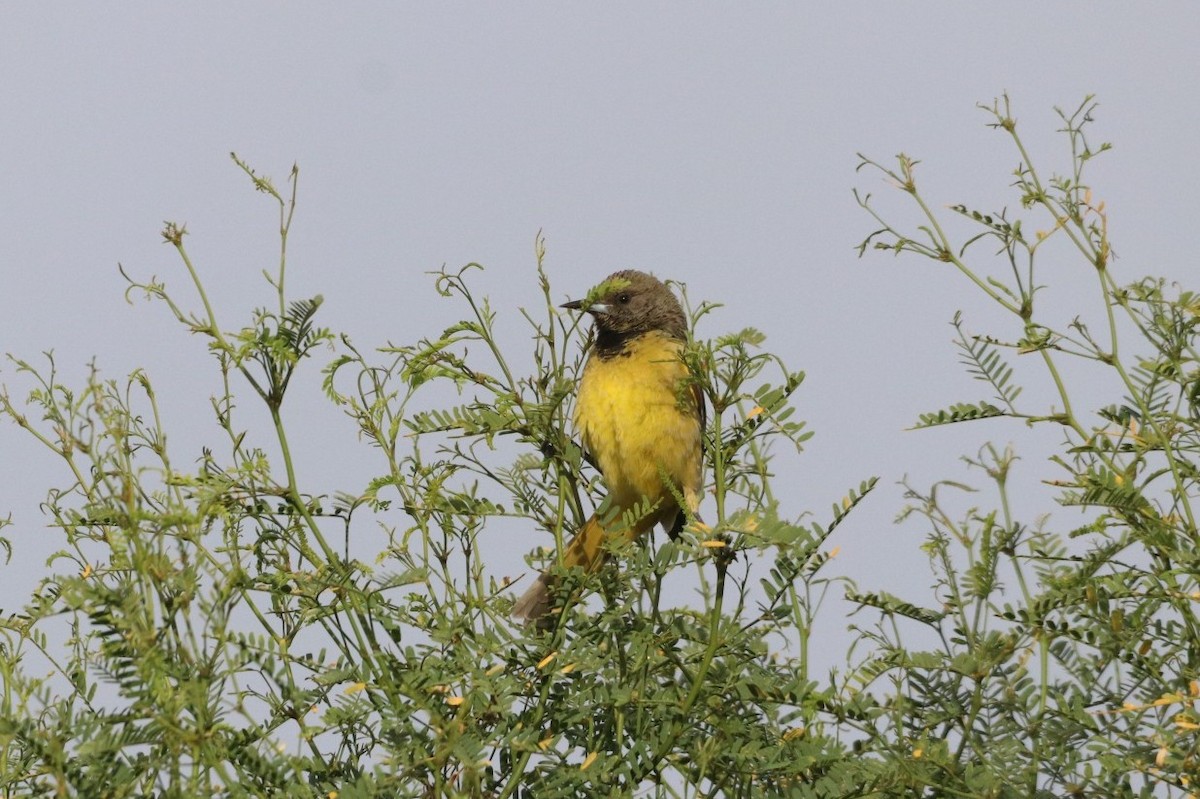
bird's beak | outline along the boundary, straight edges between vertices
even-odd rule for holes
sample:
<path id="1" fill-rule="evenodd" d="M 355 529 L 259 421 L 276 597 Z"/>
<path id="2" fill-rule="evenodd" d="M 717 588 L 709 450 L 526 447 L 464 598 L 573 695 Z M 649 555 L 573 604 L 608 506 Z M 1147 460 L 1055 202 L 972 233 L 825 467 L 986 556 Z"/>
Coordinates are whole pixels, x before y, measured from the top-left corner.
<path id="1" fill-rule="evenodd" d="M 563 304 L 559 307 L 566 309 L 573 310 L 580 310 L 594 314 L 605 314 L 609 312 L 609 305 L 602 303 L 593 303 L 585 307 L 585 300 L 575 300 Z"/>

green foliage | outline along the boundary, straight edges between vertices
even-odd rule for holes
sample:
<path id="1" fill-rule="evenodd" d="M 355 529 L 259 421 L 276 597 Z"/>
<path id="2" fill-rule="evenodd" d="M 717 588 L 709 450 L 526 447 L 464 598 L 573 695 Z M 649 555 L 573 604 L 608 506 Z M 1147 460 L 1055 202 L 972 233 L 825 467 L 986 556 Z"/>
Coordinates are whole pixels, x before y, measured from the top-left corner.
<path id="1" fill-rule="evenodd" d="M 986 110 L 1016 148 L 1019 215 L 949 206 L 957 237 L 920 194 L 912 158 L 880 169 L 920 216 L 911 233 L 887 221 L 865 194 L 858 201 L 881 225 L 861 248 L 923 256 L 952 267 L 1015 321 L 1012 336 L 974 335 L 954 316 L 958 356 L 987 398 L 920 415 L 917 428 L 989 418 L 1017 419 L 1060 440 L 1053 487 L 1074 528 L 1043 514 L 1023 522 L 1025 497 L 1012 495 L 1013 451 L 986 445 L 966 465 L 989 489 L 951 480 L 908 492 L 901 522 L 922 524 L 934 583 L 929 596 L 904 598 L 836 574 L 832 538 L 877 483 L 866 479 L 814 520 L 773 484 L 772 459 L 801 450 L 810 434 L 790 403 L 805 378 L 766 350 L 756 329 L 700 338 L 717 305 L 688 306 L 693 337 L 684 356 L 708 405 L 705 524 L 692 518 L 679 539 L 630 543 L 593 575 L 559 568 L 554 552 L 603 502 L 603 486 L 567 423 L 586 340 L 576 317 L 556 310 L 540 239 L 536 255 L 540 304 L 521 311 L 533 344 L 510 349 L 496 333 L 497 312 L 470 287 L 477 264 L 435 274 L 434 289 L 464 315 L 437 336 L 366 350 L 317 324 L 322 298 L 290 299 L 284 281 L 297 175 L 286 195 L 239 160 L 237 164 L 279 209 L 280 255 L 270 302 L 241 327 L 222 327 L 176 223 L 163 229 L 187 275 L 197 312 L 160 282 L 129 279 L 129 292 L 160 302 L 207 345 L 221 389 L 212 402 L 214 434 L 199 454 L 174 452 L 149 374 L 65 385 L 54 362 L 12 361 L 29 390 L 23 403 L 0 390 L 0 410 L 64 466 L 43 506 L 60 546 L 28 604 L 0 621 L 0 786 L 5 796 L 731 796 L 864 797 L 1189 796 L 1197 769 L 1200 568 L 1194 512 L 1200 445 L 1200 299 L 1151 279 L 1120 287 L 1111 275 L 1107 218 L 1082 177 L 1090 159 L 1108 147 L 1088 144 L 1092 102 L 1062 117 L 1071 160 L 1064 175 L 1044 179 L 1028 158 L 1005 99 Z M 293 457 L 281 411 L 297 373 L 328 347 L 323 392 L 355 425 L 375 475 L 352 492 L 311 483 Z M 512 526 L 546 543 L 529 561 L 577 587 L 549 630 L 520 627 L 508 617 L 517 587 L 488 563 Z M 1042 312 L 1036 263 L 1051 241 L 1080 255 L 1103 300 L 1095 336 L 1082 315 L 1061 326 Z M 853 606 L 854 640 L 845 671 L 816 675 L 808 652 L 829 591 L 841 586 Z M 1060 364 L 1077 358 L 1118 379 L 1120 397 L 1091 397 L 1089 414 Z M 1046 374 L 1051 397 L 1020 387 L 1031 360 Z M 270 426 L 247 425 L 240 409 L 259 402 Z"/>
<path id="2" fill-rule="evenodd" d="M 595 575 L 563 574 L 597 600 L 565 607 L 554 630 L 524 629 L 509 618 L 515 588 L 486 564 L 511 520 L 557 546 L 601 504 L 604 490 L 567 424 L 584 341 L 576 317 L 556 310 L 538 241 L 537 272 L 543 308 L 523 312 L 534 346 L 514 359 L 495 334 L 496 310 L 470 290 L 475 265 L 435 275 L 435 290 L 466 313 L 438 336 L 367 353 L 317 324 L 322 299 L 292 300 L 285 292 L 286 255 L 297 173 L 288 196 L 238 160 L 256 188 L 277 203 L 281 233 L 279 271 L 265 276 L 275 295 L 243 328 L 224 328 L 185 246 L 186 228 L 168 223 L 162 235 L 179 255 L 200 310 L 194 313 L 162 281 L 129 279 L 129 291 L 163 303 L 186 329 L 205 340 L 222 390 L 212 403 L 216 434 L 197 460 L 172 452 L 150 376 L 139 371 L 124 381 L 102 380 L 94 370 L 80 390 L 63 384 L 51 356 L 43 366 L 14 361 L 33 387 L 23 404 L 0 394 L 0 410 L 63 462 L 66 478 L 43 505 L 63 543 L 28 606 L 0 622 L 0 661 L 5 687 L 0 725 L 0 784 L 5 795 L 143 796 L 469 796 L 672 795 L 684 789 L 735 795 L 829 795 L 859 782 L 845 767 L 844 748 L 820 720 L 836 697 L 808 674 L 806 649 L 816 608 L 829 583 L 827 538 L 874 484 L 871 480 L 836 504 L 829 520 L 804 523 L 769 492 L 768 453 L 776 440 L 798 449 L 809 435 L 788 402 L 804 378 L 761 350 L 762 334 L 752 330 L 691 343 L 686 356 L 709 403 L 710 487 L 717 509 L 675 541 L 630 546 Z M 324 394 L 353 421 L 377 470 L 366 486 L 349 494 L 304 480 L 280 412 L 297 374 L 326 346 L 335 350 L 324 372 Z M 241 421 L 245 404 L 256 401 L 267 411 L 271 427 L 255 430 Z M 680 578 L 694 585 L 696 600 L 662 586 Z M 692 313 L 694 324 L 716 307 L 704 304 Z"/>
<path id="3" fill-rule="evenodd" d="M 901 155 L 894 170 L 863 157 L 862 168 L 879 170 L 913 201 L 921 218 L 915 234 L 905 234 L 884 219 L 867 194 L 858 201 L 881 225 L 860 248 L 921 255 L 952 266 L 1015 320 L 1019 337 L 969 336 L 956 314 L 957 345 L 969 375 L 989 385 L 994 399 L 921 416 L 920 427 L 994 416 L 1016 417 L 1066 439 L 1054 462 L 1060 469 L 1058 503 L 1087 511 L 1086 524 L 1061 532 L 1017 520 L 1008 482 L 1014 454 L 988 446 L 968 464 L 982 471 L 995 488 L 996 507 L 972 507 L 956 520 L 941 493 L 966 486 L 945 482 L 924 493 L 910 488 L 907 516 L 918 517 L 931 529 L 926 545 L 936 579 L 937 610 L 874 593 L 856 597 L 863 607 L 879 610 L 879 624 L 861 629 L 860 647 L 870 651 L 855 680 L 880 699 L 880 713 L 861 729 L 868 751 L 882 752 L 892 771 L 880 786 L 891 795 L 1044 796 L 1191 796 L 1195 786 L 1200 666 L 1198 537 L 1193 505 L 1197 496 L 1196 439 L 1200 429 L 1195 295 L 1151 278 L 1121 287 L 1110 270 L 1113 256 L 1104 204 L 1095 200 L 1084 173 L 1092 158 L 1110 148 L 1088 141 L 1095 105 L 1089 97 L 1073 113 L 1060 112 L 1070 156 L 1068 169 L 1045 179 L 1029 158 L 1006 97 L 986 109 L 994 126 L 1011 140 L 1021 161 L 1014 173 L 1020 208 L 1040 216 L 1029 219 L 950 206 L 973 230 L 958 245 L 917 188 L 914 160 Z M 1094 335 L 1082 314 L 1062 327 L 1042 313 L 1037 268 L 1051 243 L 1062 244 L 1053 267 L 1061 275 L 1061 250 L 1082 260 L 1085 279 L 1095 280 L 1101 333 Z M 1080 360 L 1115 378 L 1126 394 L 1086 413 L 1061 367 L 1064 359 Z M 1053 390 L 1048 404 L 1030 406 L 1001 350 L 1036 360 Z M 934 632 L 937 646 L 917 652 L 904 643 L 915 631 L 895 622 L 902 617 Z M 976 252 L 987 241 L 992 253 Z"/>

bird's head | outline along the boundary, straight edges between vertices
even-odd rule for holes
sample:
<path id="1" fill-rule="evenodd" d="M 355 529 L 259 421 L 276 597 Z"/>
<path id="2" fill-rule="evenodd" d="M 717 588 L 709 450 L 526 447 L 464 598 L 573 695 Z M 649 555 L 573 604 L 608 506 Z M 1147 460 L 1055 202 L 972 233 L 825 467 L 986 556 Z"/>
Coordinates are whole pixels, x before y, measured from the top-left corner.
<path id="1" fill-rule="evenodd" d="M 612 274 L 589 292 L 584 299 L 565 303 L 560 307 L 587 312 L 594 317 L 601 343 L 619 343 L 630 338 L 652 331 L 661 331 L 680 339 L 686 338 L 686 317 L 678 300 L 665 284 L 650 274 L 634 270 L 626 270 Z"/>

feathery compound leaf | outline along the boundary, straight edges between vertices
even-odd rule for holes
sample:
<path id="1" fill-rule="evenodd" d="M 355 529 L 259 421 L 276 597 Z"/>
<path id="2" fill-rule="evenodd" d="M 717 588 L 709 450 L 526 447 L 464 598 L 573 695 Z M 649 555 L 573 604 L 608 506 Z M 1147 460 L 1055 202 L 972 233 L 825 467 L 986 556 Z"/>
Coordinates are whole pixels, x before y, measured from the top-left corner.
<path id="1" fill-rule="evenodd" d="M 833 517 L 824 532 L 826 536 L 836 528 L 854 507 L 862 501 L 869 492 L 873 490 L 878 481 L 878 477 L 872 477 L 860 484 L 858 490 L 850 489 L 840 502 L 833 505 Z"/>
<path id="2" fill-rule="evenodd" d="M 956 313 L 952 323 L 957 333 L 954 343 L 962 353 L 960 361 L 974 378 L 990 384 L 996 393 L 996 398 L 1007 407 L 1009 412 L 1015 412 L 1015 401 L 1021 392 L 1021 387 L 1010 383 L 1013 371 L 990 340 L 977 336 L 971 336 L 964 331 L 960 312 Z"/>
<path id="3" fill-rule="evenodd" d="M 1113 404 L 1099 409 L 1097 413 L 1100 417 L 1106 420 L 1125 428 L 1129 427 L 1131 421 L 1141 424 L 1142 420 L 1141 412 L 1127 404 L 1117 405 Z"/>
<path id="4" fill-rule="evenodd" d="M 318 295 L 313 298 L 292 302 L 285 318 L 286 323 L 280 327 L 280 334 L 298 351 L 305 351 L 314 343 L 314 339 L 323 336 L 329 336 L 326 331 L 314 331 L 312 320 L 323 302 L 323 297 Z"/>
<path id="5" fill-rule="evenodd" d="M 1062 504 L 1070 506 L 1099 506 L 1111 508 L 1127 515 L 1153 513 L 1153 509 L 1140 488 L 1124 476 L 1103 467 L 1097 466 L 1080 475 L 1079 484 L 1081 491 L 1064 493 L 1060 500 Z"/>
<path id="6" fill-rule="evenodd" d="M 977 404 L 967 403 L 959 403 L 939 411 L 919 415 L 919 422 L 910 429 L 919 429 L 973 420 L 1010 415 L 1005 411 L 985 401 Z"/>
<path id="7" fill-rule="evenodd" d="M 403 423 L 413 432 L 420 434 L 442 432 L 450 432 L 465 436 L 490 435 L 507 432 L 515 432 L 513 415 L 498 411 L 495 406 L 478 404 L 456 406 L 448 410 L 434 410 L 416 413 Z"/>
<path id="8" fill-rule="evenodd" d="M 936 627 L 946 614 L 911 604 L 887 592 L 858 592 L 847 590 L 846 595 L 847 600 L 863 606 L 876 608 L 886 613 L 900 615 L 930 626 Z"/>

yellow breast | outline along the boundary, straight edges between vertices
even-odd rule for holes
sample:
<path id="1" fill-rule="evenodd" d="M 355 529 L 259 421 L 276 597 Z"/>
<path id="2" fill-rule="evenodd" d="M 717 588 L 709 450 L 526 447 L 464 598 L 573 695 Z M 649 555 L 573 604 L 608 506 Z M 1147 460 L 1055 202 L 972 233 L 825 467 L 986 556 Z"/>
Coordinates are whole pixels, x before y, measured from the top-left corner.
<path id="1" fill-rule="evenodd" d="M 701 441 L 700 414 L 691 393 L 682 382 L 688 373 L 680 357 L 682 342 L 655 331 L 631 341 L 622 352 L 605 358 L 593 353 L 585 367 L 578 394 L 575 421 L 585 446 L 600 467 L 613 503 L 624 510 L 648 499 L 662 504 L 664 510 L 639 528 L 647 529 L 657 521 L 667 521 L 674 516 L 678 505 L 660 477 L 664 473 L 679 492 L 690 498 L 699 494 L 701 483 Z"/>

